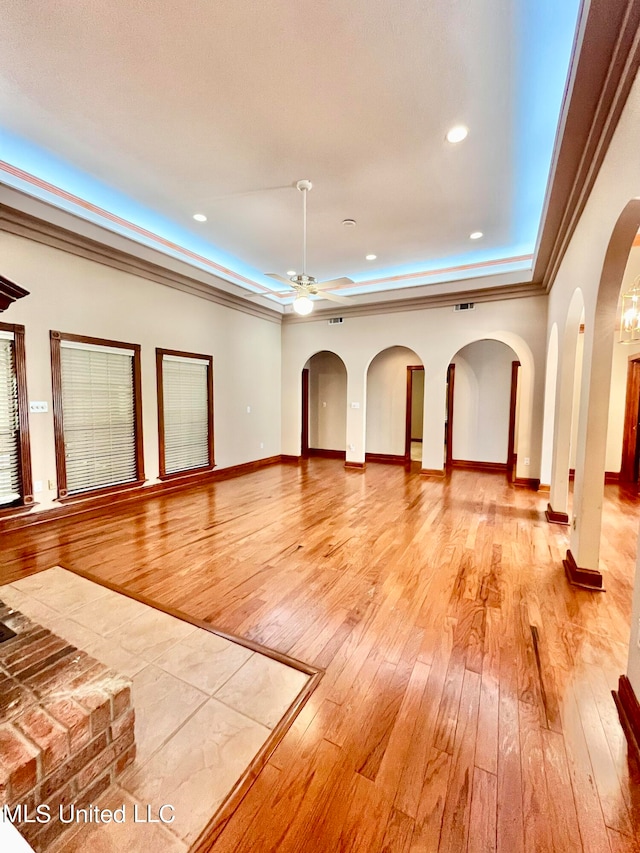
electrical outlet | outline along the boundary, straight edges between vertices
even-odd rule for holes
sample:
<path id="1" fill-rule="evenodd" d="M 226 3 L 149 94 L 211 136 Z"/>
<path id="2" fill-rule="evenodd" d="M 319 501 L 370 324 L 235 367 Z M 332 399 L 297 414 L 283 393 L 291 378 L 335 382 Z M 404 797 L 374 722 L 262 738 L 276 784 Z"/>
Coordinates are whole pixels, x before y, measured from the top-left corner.
<path id="1" fill-rule="evenodd" d="M 529 457 L 525 457 L 524 460 L 524 464 L 525 466 L 529 466 L 530 464 L 530 459 Z"/>
<path id="2" fill-rule="evenodd" d="M 326 408 L 327 404 L 326 401 L 322 401 L 322 407 L 325 408 Z"/>
<path id="3" fill-rule="evenodd" d="M 43 482 L 41 481 L 35 481 L 33 484 L 33 489 L 34 493 L 41 493 L 43 490 Z"/>
<path id="4" fill-rule="evenodd" d="M 354 409 L 359 409 L 360 407 L 360 403 L 358 402 L 352 402 L 351 404 L 351 408 Z"/>
<path id="5" fill-rule="evenodd" d="M 251 406 L 249 405 L 247 405 L 246 409 L 247 413 L 251 413 Z"/>
<path id="6" fill-rule="evenodd" d="M 577 518 L 575 517 L 573 517 L 572 522 L 572 526 L 573 530 L 576 530 L 577 524 Z"/>
<path id="7" fill-rule="evenodd" d="M 355 451 L 355 445 L 353 444 L 349 444 L 349 450 L 351 451 Z"/>
<path id="8" fill-rule="evenodd" d="M 260 442 L 260 449 L 264 449 L 264 442 Z"/>

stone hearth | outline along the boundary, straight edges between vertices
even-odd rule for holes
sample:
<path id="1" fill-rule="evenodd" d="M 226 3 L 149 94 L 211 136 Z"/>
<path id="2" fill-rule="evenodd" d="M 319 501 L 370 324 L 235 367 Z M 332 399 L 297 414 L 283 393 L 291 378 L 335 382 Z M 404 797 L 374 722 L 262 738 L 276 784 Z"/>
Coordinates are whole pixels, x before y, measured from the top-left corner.
<path id="1" fill-rule="evenodd" d="M 59 819 L 61 807 L 64 815 L 71 803 L 80 808 L 91 805 L 135 759 L 134 712 L 131 701 L 130 680 L 115 673 L 89 655 L 0 601 L 0 621 L 16 634 L 0 643 L 0 810 L 4 805 L 21 818 L 14 823 L 36 851 L 43 851 L 66 827 Z M 37 805 L 48 805 L 51 818 L 47 823 L 29 823 L 25 818 L 34 818 Z M 22 806 L 22 812 L 14 812 L 17 806 Z"/>

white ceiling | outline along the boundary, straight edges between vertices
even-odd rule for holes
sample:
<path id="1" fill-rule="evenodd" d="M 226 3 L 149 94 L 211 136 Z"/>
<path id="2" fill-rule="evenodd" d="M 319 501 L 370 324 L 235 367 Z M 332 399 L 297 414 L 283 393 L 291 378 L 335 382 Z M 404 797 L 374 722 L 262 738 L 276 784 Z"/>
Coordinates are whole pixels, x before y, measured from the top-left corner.
<path id="1" fill-rule="evenodd" d="M 487 258 L 509 257 L 519 240 L 513 200 L 522 166 L 516 146 L 521 75 L 521 3 L 504 0 L 349 0 L 215 0 L 135 0 L 44 0 L 5 0 L 1 14 L 0 125 L 39 147 L 238 259 L 245 266 L 261 272 L 300 269 L 301 196 L 293 187 L 299 178 L 310 178 L 315 186 L 309 197 L 309 269 L 317 278 L 374 276 L 408 267 L 415 269 L 476 261 L 470 252 L 485 252 Z M 455 147 L 445 141 L 446 130 L 460 121 L 470 127 L 469 139 Z M 206 213 L 209 221 L 198 226 L 191 217 L 194 212 Z M 476 246 L 468 236 L 477 229 L 486 235 Z M 345 217 L 358 220 L 355 230 L 340 225 Z M 370 251 L 379 256 L 372 265 L 363 258 Z"/>

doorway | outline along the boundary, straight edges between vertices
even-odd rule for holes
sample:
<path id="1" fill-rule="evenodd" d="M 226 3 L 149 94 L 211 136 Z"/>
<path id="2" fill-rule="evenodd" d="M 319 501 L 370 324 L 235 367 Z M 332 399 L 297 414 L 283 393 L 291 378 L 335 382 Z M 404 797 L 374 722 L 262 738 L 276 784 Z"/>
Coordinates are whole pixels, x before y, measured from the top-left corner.
<path id="1" fill-rule="evenodd" d="M 424 399 L 424 367 L 420 365 L 409 365 L 407 369 L 407 385 L 405 431 L 405 461 L 407 465 L 413 462 L 422 462 L 423 425 Z"/>
<path id="2" fill-rule="evenodd" d="M 628 483 L 638 483 L 640 462 L 640 443 L 638 437 L 640 422 L 640 356 L 629 360 L 627 376 L 621 468 L 620 469 L 620 481 Z"/>

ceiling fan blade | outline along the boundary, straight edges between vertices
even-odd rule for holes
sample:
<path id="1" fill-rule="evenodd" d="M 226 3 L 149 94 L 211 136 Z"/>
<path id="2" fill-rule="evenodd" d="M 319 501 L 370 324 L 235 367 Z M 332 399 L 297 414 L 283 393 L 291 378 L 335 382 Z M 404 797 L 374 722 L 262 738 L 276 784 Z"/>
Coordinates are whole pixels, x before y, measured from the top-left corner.
<path id="1" fill-rule="evenodd" d="M 244 294 L 245 298 L 254 299 L 260 297 L 270 298 L 276 295 L 275 292 L 267 292 L 262 291 L 258 292 L 253 292 Z M 289 292 L 278 292 L 282 295 L 292 295 L 296 291 L 291 291 Z"/>
<path id="2" fill-rule="evenodd" d="M 290 279 L 275 273 L 265 273 L 265 276 L 275 279 L 281 282 L 287 284 L 290 288 L 292 283 Z"/>
<path id="3" fill-rule="evenodd" d="M 317 290 L 323 290 L 330 289 L 334 287 L 345 286 L 354 284 L 353 280 L 347 277 L 338 278 L 318 283 L 315 286 Z"/>
<path id="4" fill-rule="evenodd" d="M 320 298 L 325 299 L 342 304 L 348 305 L 353 303 L 349 297 L 339 296 L 335 294 L 328 292 L 317 293 Z"/>

